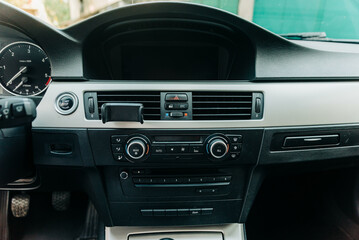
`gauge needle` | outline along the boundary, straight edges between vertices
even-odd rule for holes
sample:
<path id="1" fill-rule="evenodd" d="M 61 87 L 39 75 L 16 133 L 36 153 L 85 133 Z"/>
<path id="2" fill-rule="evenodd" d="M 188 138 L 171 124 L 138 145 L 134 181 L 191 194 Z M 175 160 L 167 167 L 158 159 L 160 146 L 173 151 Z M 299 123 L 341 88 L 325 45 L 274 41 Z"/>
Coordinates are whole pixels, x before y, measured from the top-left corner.
<path id="1" fill-rule="evenodd" d="M 20 87 L 24 84 L 23 83 L 28 79 L 25 77 L 23 78 L 22 78 L 21 82 L 12 90 L 15 91 Z"/>
<path id="2" fill-rule="evenodd" d="M 8 85 L 12 84 L 13 80 L 14 80 L 22 74 L 27 68 L 26 65 L 25 67 L 21 68 L 19 72 L 14 75 L 6 84 L 6 86 L 10 86 Z"/>

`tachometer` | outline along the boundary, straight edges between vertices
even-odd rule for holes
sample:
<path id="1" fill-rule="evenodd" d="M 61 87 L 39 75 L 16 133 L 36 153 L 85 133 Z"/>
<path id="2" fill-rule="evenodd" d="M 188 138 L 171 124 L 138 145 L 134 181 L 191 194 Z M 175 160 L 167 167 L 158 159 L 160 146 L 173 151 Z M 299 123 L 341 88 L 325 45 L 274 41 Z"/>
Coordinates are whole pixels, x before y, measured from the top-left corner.
<path id="1" fill-rule="evenodd" d="M 51 81 L 51 63 L 45 52 L 38 46 L 34 44 L 26 42 L 16 42 L 4 47 L 0 52 L 0 84 L 9 92 L 15 95 L 22 95 L 26 96 L 37 95 L 43 92 L 48 86 Z"/>

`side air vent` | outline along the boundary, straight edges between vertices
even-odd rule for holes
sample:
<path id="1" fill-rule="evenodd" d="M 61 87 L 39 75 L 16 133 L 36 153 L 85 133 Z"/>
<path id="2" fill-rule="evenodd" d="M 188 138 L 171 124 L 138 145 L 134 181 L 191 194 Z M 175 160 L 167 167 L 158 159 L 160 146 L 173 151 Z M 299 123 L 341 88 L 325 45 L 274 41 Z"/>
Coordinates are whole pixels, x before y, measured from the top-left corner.
<path id="1" fill-rule="evenodd" d="M 240 120 L 251 119 L 252 113 L 252 105 L 253 93 L 249 92 L 192 92 L 193 104 L 193 120 Z"/>
<path id="2" fill-rule="evenodd" d="M 102 91 L 97 93 L 97 99 L 99 116 L 101 120 L 101 106 L 105 103 L 142 103 L 144 107 L 144 120 L 161 120 L 160 97 L 160 92 L 134 91 Z"/>

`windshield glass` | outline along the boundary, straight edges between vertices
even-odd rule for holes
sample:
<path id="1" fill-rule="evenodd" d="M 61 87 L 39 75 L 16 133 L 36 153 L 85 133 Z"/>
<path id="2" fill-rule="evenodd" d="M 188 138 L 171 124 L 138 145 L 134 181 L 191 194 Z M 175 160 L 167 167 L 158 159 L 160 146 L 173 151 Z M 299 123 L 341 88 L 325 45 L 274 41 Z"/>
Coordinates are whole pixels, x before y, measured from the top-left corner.
<path id="1" fill-rule="evenodd" d="M 339 39 L 359 39 L 359 21 L 357 20 L 359 15 L 359 0 L 257 0 L 183 0 L 180 2 L 190 2 L 212 6 L 236 14 L 265 28 L 278 34 L 310 32 L 325 32 L 328 38 Z M 155 2 L 152 0 L 5 0 L 8 2 L 59 28 L 64 28 L 94 15 L 108 10 L 127 5 L 145 2 Z"/>

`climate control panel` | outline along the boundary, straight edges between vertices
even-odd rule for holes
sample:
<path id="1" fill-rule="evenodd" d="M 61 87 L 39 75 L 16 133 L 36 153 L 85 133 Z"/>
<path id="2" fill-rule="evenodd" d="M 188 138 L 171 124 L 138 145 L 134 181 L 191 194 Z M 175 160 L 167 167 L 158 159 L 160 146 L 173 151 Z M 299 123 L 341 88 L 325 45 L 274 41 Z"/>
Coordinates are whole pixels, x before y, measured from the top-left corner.
<path id="1" fill-rule="evenodd" d="M 239 159 L 242 149 L 243 136 L 239 134 L 238 135 L 234 135 L 218 133 L 207 135 L 155 135 L 147 136 L 143 134 L 123 135 L 111 135 L 111 147 L 114 160 L 122 162 L 140 163 L 146 161 L 151 156 L 158 158 L 172 159 L 191 158 L 195 157 L 209 160 L 215 162 L 223 161 L 227 159 L 232 160 Z"/>

